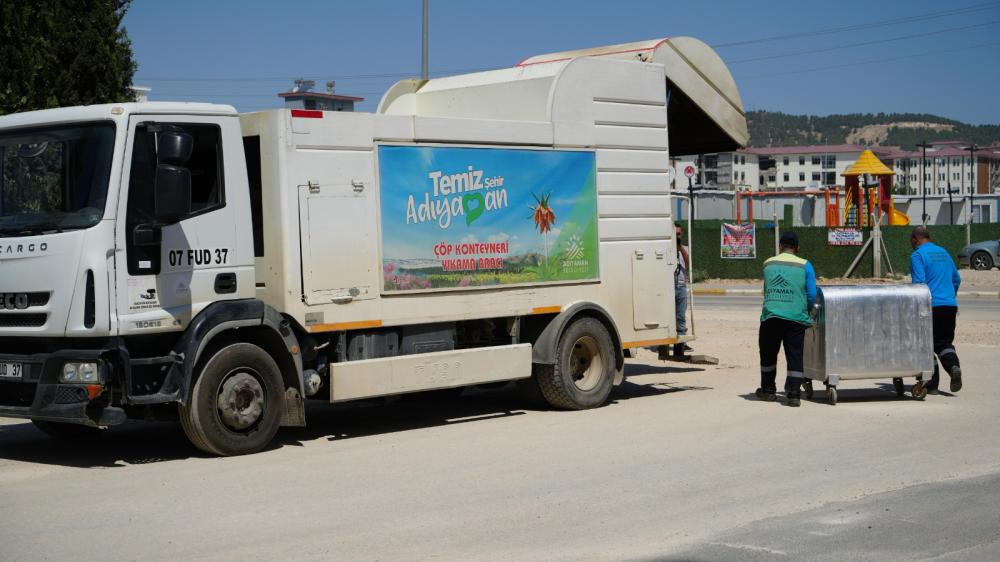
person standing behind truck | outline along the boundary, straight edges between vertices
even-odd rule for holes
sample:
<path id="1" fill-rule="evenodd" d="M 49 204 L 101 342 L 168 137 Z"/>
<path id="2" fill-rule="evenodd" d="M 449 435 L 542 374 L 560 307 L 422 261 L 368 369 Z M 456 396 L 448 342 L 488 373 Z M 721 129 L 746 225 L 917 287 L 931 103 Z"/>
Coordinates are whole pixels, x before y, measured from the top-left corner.
<path id="1" fill-rule="evenodd" d="M 688 305 L 688 289 L 690 262 L 688 248 L 682 244 L 683 230 L 679 225 L 675 225 L 676 244 L 678 256 L 676 268 L 674 274 L 676 327 L 678 336 L 687 335 L 686 316 Z M 673 345 L 673 353 L 675 357 L 682 357 L 685 351 L 689 351 L 692 349 L 684 343 L 678 343 Z"/>
<path id="2" fill-rule="evenodd" d="M 816 278 L 814 269 L 810 262 L 797 256 L 799 245 L 798 236 L 793 232 L 787 232 L 779 239 L 779 254 L 765 261 L 763 270 L 764 284 L 764 301 L 761 315 L 758 341 L 760 357 L 761 385 L 754 393 L 763 401 L 776 401 L 777 354 L 783 343 L 787 367 L 785 390 L 788 405 L 794 407 L 800 406 L 801 385 L 803 380 L 803 354 L 805 329 L 811 325 L 810 311 L 816 299 Z"/>
<path id="3" fill-rule="evenodd" d="M 913 249 L 910 260 L 911 283 L 925 283 L 931 291 L 933 343 L 933 350 L 941 364 L 951 377 L 950 389 L 953 393 L 962 389 L 962 376 L 959 359 L 953 344 L 958 309 L 956 294 L 961 282 L 954 260 L 948 252 L 931 241 L 931 235 L 926 226 L 917 226 L 911 233 L 910 241 Z M 940 379 L 938 365 L 935 361 L 934 373 L 930 382 L 926 387 L 929 392 L 937 391 Z"/>

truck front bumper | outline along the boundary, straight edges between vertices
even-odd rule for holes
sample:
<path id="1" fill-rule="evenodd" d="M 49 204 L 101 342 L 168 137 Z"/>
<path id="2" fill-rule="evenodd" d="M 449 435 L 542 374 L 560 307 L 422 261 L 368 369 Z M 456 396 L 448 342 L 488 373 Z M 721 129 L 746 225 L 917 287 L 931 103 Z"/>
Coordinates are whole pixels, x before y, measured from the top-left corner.
<path id="1" fill-rule="evenodd" d="M 107 426 L 122 424 L 126 418 L 124 410 L 108 405 L 106 382 L 94 384 L 78 384 L 60 383 L 59 376 L 66 362 L 93 362 L 99 364 L 100 381 L 108 381 L 110 365 L 101 358 L 101 350 L 67 350 L 48 354 L 18 355 L 0 354 L 0 362 L 21 364 L 21 378 L 0 378 L 0 417 L 8 417 L 96 426 Z"/>

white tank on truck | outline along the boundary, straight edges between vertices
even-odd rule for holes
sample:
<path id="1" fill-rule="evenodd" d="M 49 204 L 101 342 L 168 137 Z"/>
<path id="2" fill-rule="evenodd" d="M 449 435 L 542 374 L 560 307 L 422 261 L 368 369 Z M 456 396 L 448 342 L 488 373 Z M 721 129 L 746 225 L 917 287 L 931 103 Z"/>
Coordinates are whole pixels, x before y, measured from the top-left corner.
<path id="1" fill-rule="evenodd" d="M 282 109 L 239 115 L 230 106 L 156 102 L 67 108 L 0 116 L 0 416 L 27 418 L 55 436 L 81 436 L 132 419 L 178 419 L 194 446 L 225 456 L 258 451 L 269 443 L 280 426 L 304 426 L 306 398 L 331 403 L 513 380 L 527 397 L 566 410 L 604 405 L 622 375 L 627 349 L 689 341 L 676 333 L 672 273 L 677 261 L 671 207 L 670 156 L 735 149 L 748 140 L 741 101 L 729 72 L 715 53 L 698 40 L 683 37 L 533 57 L 508 69 L 428 80 L 403 80 L 389 89 L 374 114 Z"/>

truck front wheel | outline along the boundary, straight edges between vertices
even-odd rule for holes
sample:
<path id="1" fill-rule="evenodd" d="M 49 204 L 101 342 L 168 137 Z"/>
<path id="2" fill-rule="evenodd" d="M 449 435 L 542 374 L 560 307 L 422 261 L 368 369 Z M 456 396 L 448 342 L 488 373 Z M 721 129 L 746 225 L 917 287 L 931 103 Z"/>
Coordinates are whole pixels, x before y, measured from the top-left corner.
<path id="1" fill-rule="evenodd" d="M 189 440 L 198 448 L 208 453 L 227 456 L 254 453 L 268 445 L 276 433 L 280 424 L 282 411 L 282 379 L 277 363 L 262 349 L 249 343 L 235 343 L 218 350 L 203 366 L 193 388 L 189 404 L 179 407 L 182 426 Z"/>
<path id="2" fill-rule="evenodd" d="M 558 408 L 577 410 L 601 406 L 606 402 L 612 389 L 615 372 L 614 345 L 606 327 L 597 319 L 585 317 L 574 321 L 568 326 L 560 337 L 556 352 L 557 361 L 553 368 L 536 370 L 537 383 L 546 401 L 551 405 Z"/>

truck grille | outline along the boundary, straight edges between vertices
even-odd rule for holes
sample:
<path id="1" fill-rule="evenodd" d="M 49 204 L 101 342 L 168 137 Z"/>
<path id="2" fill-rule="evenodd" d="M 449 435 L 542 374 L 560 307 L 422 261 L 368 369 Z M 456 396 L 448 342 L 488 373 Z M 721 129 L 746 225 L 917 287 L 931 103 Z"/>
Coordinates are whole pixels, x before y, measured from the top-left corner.
<path id="1" fill-rule="evenodd" d="M 29 313 L 25 314 L 11 313 L 0 313 L 0 328 L 27 328 L 44 326 L 47 319 L 47 314 L 43 313 Z"/>
<path id="2" fill-rule="evenodd" d="M 50 292 L 4 293 L 0 291 L 0 310 L 22 310 L 25 308 L 39 307 L 47 305 L 50 299 Z"/>

